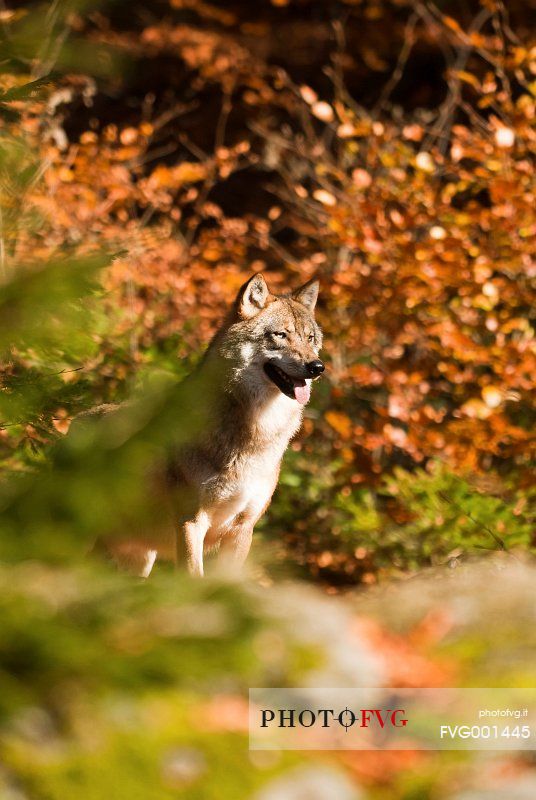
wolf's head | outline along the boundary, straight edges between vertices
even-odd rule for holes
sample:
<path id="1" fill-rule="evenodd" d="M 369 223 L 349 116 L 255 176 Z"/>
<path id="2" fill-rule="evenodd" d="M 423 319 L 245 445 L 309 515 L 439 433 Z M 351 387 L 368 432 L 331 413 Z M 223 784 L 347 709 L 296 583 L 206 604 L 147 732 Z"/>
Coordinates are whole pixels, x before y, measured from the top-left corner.
<path id="1" fill-rule="evenodd" d="M 311 382 L 324 371 L 324 365 L 318 356 L 322 341 L 322 333 L 314 318 L 314 313 L 319 287 L 318 280 L 311 281 L 289 295 L 277 296 L 271 293 L 262 274 L 258 273 L 252 276 L 241 288 L 237 296 L 231 317 L 219 336 L 218 349 L 221 354 L 233 360 L 236 379 L 255 396 L 281 393 L 303 405 L 309 401 Z"/>

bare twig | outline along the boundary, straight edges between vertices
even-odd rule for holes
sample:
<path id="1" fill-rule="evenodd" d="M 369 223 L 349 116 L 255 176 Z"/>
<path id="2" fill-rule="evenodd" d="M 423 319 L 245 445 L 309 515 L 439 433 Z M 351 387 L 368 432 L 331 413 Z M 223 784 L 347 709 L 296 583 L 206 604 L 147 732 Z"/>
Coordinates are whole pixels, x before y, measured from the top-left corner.
<path id="1" fill-rule="evenodd" d="M 475 519 L 471 514 L 443 492 L 439 490 L 438 496 L 446 503 L 454 507 L 470 520 L 473 524 L 489 533 L 490 535 L 501 550 L 508 551 L 508 549 L 504 541 L 487 525 Z"/>
<path id="2" fill-rule="evenodd" d="M 410 55 L 416 40 L 415 29 L 420 17 L 417 12 L 413 12 L 410 17 L 405 27 L 403 45 L 398 58 L 394 71 L 384 87 L 377 102 L 374 107 L 373 113 L 377 115 L 382 110 L 393 91 L 400 81 L 402 77 Z"/>
<path id="3" fill-rule="evenodd" d="M 460 106 L 462 91 L 462 81 L 459 75 L 465 68 L 468 60 L 474 48 L 470 39 L 470 34 L 478 32 L 490 17 L 491 13 L 487 8 L 483 8 L 474 19 L 469 28 L 468 35 L 464 37 L 464 43 L 459 50 L 455 61 L 450 70 L 450 74 L 448 78 L 449 95 L 442 108 L 436 127 L 436 132 L 441 132 L 443 137 L 438 146 L 443 157 L 447 152 L 448 144 L 456 110 Z M 431 9 L 438 14 L 441 14 L 432 4 Z"/>

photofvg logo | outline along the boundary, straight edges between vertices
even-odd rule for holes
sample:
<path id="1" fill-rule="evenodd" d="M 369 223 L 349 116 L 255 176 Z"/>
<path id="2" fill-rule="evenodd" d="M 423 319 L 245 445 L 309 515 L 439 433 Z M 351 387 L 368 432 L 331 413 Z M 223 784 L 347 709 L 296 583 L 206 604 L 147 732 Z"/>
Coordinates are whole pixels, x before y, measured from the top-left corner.
<path id="1" fill-rule="evenodd" d="M 377 727 L 382 730 L 389 727 L 396 728 L 403 728 L 407 726 L 408 722 L 405 710 L 401 708 L 391 709 L 374 708 L 353 710 L 345 706 L 344 710 L 338 711 L 332 708 L 319 708 L 315 709 L 307 708 L 299 710 L 295 708 L 268 708 L 260 709 L 261 721 L 261 728 L 266 728 L 272 725 L 282 728 L 311 728 L 316 725 L 325 728 L 339 726 L 347 731 L 356 725 L 361 728 Z"/>
<path id="2" fill-rule="evenodd" d="M 265 689 L 250 689 L 249 722 L 250 748 L 256 750 L 284 749 L 293 750 L 506 750 L 515 751 L 536 749 L 536 689 L 463 689 L 451 688 L 429 689 L 402 688 L 340 689 Z"/>
<path id="3" fill-rule="evenodd" d="M 384 690 L 281 689 L 269 690 L 258 689 L 250 691 L 250 743 L 253 749 L 279 747 L 286 749 L 363 749 L 380 747 L 388 739 L 407 731 L 411 726 L 406 706 Z"/>

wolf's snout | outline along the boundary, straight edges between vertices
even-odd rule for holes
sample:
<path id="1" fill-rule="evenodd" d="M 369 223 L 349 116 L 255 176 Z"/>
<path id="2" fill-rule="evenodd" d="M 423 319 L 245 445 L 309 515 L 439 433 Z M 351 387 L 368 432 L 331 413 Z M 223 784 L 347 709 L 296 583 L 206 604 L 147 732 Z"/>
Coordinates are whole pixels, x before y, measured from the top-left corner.
<path id="1" fill-rule="evenodd" d="M 306 364 L 306 368 L 310 376 L 314 377 L 318 377 L 325 369 L 325 365 L 320 359 L 316 359 Z"/>

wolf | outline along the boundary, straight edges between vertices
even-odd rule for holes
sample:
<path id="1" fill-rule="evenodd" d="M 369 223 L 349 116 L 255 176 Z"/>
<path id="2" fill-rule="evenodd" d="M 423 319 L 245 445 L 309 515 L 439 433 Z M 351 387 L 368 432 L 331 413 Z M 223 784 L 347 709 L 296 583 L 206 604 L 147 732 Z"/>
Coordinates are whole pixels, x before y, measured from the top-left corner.
<path id="1" fill-rule="evenodd" d="M 202 399 L 202 419 L 191 438 L 173 449 L 166 460 L 165 475 L 166 489 L 173 501 L 175 528 L 173 535 L 107 542 L 107 550 L 121 566 L 127 566 L 146 578 L 157 558 L 171 559 L 186 566 L 191 575 L 203 576 L 205 553 L 218 549 L 222 556 L 238 566 L 244 562 L 250 549 L 254 527 L 269 505 L 278 480 L 281 461 L 289 442 L 301 425 L 303 410 L 310 398 L 312 382 L 324 372 L 325 366 L 319 355 L 322 344 L 322 332 L 314 317 L 319 288 L 318 280 L 312 280 L 290 294 L 278 295 L 271 292 L 262 273 L 256 273 L 242 286 L 223 323 L 211 341 L 199 366 L 186 380 L 189 396 Z"/>

